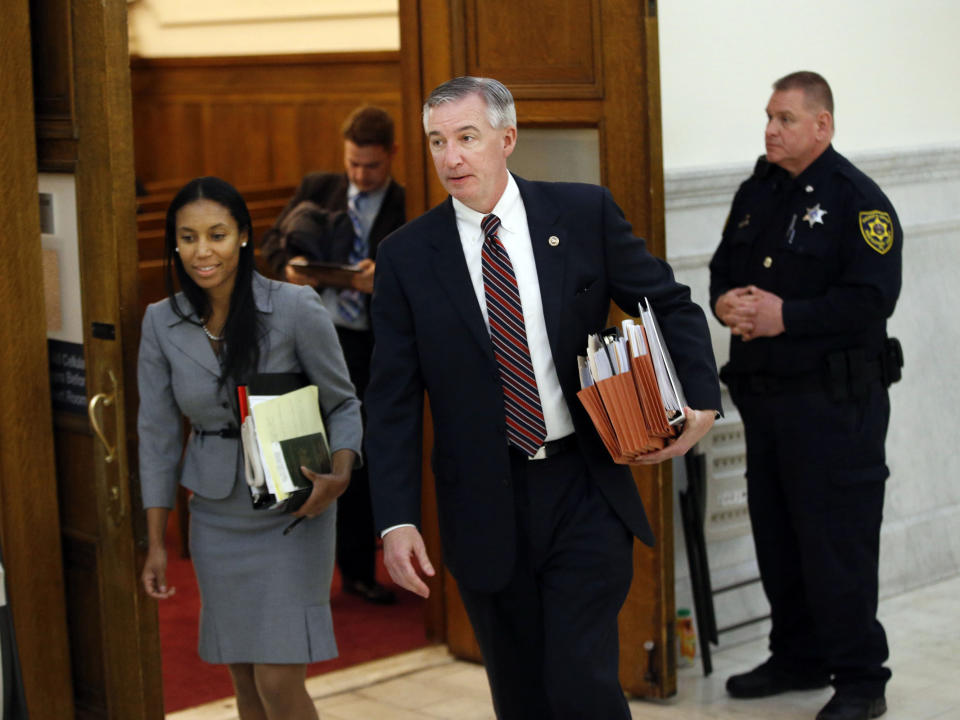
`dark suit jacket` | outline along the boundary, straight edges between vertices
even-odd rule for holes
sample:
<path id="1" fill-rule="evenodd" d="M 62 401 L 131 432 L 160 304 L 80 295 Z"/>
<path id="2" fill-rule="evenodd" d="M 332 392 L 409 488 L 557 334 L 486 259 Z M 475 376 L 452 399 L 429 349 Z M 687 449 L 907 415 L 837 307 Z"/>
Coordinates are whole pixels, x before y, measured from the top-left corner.
<path id="1" fill-rule="evenodd" d="M 344 211 L 347 207 L 347 191 L 350 184 L 345 173 L 314 172 L 305 176 L 293 197 L 281 213 L 273 227 L 266 232 L 261 244 L 262 252 L 272 270 L 282 279 L 283 269 L 290 257 L 283 248 L 281 234 L 278 229 L 292 210 L 304 200 L 309 200 L 326 209 Z M 380 242 L 391 232 L 405 223 L 405 192 L 403 187 L 391 179 L 378 214 L 369 233 L 369 258 L 375 259 Z"/>
<path id="2" fill-rule="evenodd" d="M 452 201 L 448 200 L 395 232 L 380 248 L 371 311 L 376 343 L 366 403 L 368 421 L 366 442 L 377 530 L 401 523 L 419 523 L 420 503 L 422 401 L 426 390 L 430 404 L 434 433 L 433 459 L 444 560 L 460 583 L 479 591 L 495 591 L 504 585 L 512 573 L 516 546 L 513 495 L 501 388 L 492 346 L 468 272 L 457 229 Z M 612 461 L 576 395 L 580 385 L 575 357 L 585 352 L 587 335 L 604 329 L 611 299 L 627 312 L 636 316 L 638 299 L 646 295 L 657 312 L 690 406 L 700 409 L 720 409 L 717 374 L 704 314 L 691 300 L 688 288 L 677 283 L 669 266 L 646 251 L 606 189 L 584 184 L 528 182 L 516 177 L 527 215 L 551 349 L 564 395 L 574 422 L 579 447 L 604 495 L 633 535 L 650 545 L 654 539 L 630 471 Z M 556 246 L 549 245 L 551 235 L 560 239 Z"/>

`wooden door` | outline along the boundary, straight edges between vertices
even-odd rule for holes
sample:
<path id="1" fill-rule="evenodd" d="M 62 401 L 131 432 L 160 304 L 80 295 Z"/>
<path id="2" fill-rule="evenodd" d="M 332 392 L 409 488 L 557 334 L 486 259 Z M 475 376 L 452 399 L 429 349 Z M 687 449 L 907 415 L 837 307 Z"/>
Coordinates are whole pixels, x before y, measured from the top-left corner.
<path id="1" fill-rule="evenodd" d="M 0 422 L 3 447 L 3 534 L 13 617 L 20 647 L 30 716 L 37 718 L 157 719 L 163 717 L 156 609 L 141 591 L 138 576 L 145 535 L 135 470 L 135 369 L 138 329 L 137 260 L 130 96 L 125 0 L 12 0 L 16 22 L 0 24 L 0 48 L 17 48 L 17 78 L 28 95 L 14 106 L 29 115 L 6 148 L 25 172 L 5 172 L 6 195 L 13 191 L 18 202 L 14 258 L 2 278 L 4 313 L 13 308 L 31 321 L 26 341 L 13 340 L 4 321 L 1 352 L 5 378 L 18 377 L 18 390 L 35 388 L 9 414 L 6 392 Z M 21 440 L 8 462 L 6 438 Z M 55 249 L 42 249 L 53 237 L 60 243 Z M 30 112 L 31 56 L 34 106 Z M 87 418 L 91 403 L 96 424 Z M 9 463 L 22 463 L 9 475 Z M 38 171 L 41 191 L 38 220 Z"/>
<path id="2" fill-rule="evenodd" d="M 28 0 L 13 0 L 5 5 L 0 30 L 0 163 L 4 176 L 4 190 L 0 197 L 0 215 L 4 268 L 0 275 L 0 520 L 9 607 L 13 619 L 29 712 L 33 717 L 73 719 L 73 712 L 55 473 L 49 379 L 46 367 L 46 326 L 43 299 L 31 63 Z"/>
<path id="3" fill-rule="evenodd" d="M 447 197 L 429 164 L 420 116 L 423 100 L 433 87 L 457 75 L 493 76 L 509 87 L 517 102 L 519 130 L 518 150 L 531 128 L 553 153 L 569 142 L 572 155 L 594 154 L 595 180 L 609 187 L 637 234 L 645 238 L 652 253 L 664 256 L 664 222 L 656 0 L 517 0 L 495 4 L 478 0 L 400 0 L 404 106 L 408 216 L 414 217 Z M 654 468 L 637 468 L 633 471 L 659 544 L 654 548 L 636 544 L 634 583 L 621 615 L 621 682 L 626 690 L 640 696 L 665 697 L 676 693 L 676 664 L 673 633 L 674 600 L 671 468 L 667 463 Z M 428 622 L 432 636 L 445 638 L 455 655 L 479 660 L 479 653 L 453 580 L 448 575 L 433 582 Z M 438 533 L 428 522 L 433 502 L 424 504 L 425 539 L 434 558 L 440 556 Z M 621 319 L 615 308 L 610 322 Z M 429 477 L 424 488 L 433 488 Z"/>

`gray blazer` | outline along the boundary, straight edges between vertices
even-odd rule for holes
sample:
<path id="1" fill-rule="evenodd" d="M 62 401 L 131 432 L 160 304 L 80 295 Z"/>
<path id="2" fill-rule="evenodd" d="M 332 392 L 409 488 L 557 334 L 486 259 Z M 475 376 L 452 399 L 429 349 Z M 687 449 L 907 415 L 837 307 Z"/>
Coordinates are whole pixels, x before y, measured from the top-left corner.
<path id="1" fill-rule="evenodd" d="M 206 498 L 221 499 L 230 495 L 236 481 L 243 482 L 241 449 L 239 439 L 190 433 L 184 455 L 182 416 L 187 416 L 194 430 L 217 431 L 237 424 L 235 391 L 230 383 L 218 389 L 219 363 L 201 327 L 177 316 L 168 298 L 148 306 L 143 319 L 138 362 L 139 411 L 138 422 L 140 477 L 144 507 L 173 507 L 178 483 Z M 319 388 L 319 400 L 331 451 L 348 448 L 360 455 L 362 436 L 360 406 L 348 374 L 332 321 L 314 289 L 269 280 L 255 273 L 253 283 L 255 302 L 261 327 L 259 373 L 302 372 Z M 193 310 L 182 293 L 176 298 L 183 313 Z"/>

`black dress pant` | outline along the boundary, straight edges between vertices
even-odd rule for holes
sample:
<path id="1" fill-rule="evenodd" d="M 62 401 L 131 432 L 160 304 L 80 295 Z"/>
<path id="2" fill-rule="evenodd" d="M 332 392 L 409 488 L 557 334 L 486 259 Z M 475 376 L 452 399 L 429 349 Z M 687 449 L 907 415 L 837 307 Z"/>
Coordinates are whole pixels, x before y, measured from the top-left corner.
<path id="1" fill-rule="evenodd" d="M 887 471 L 884 448 L 889 416 L 889 400 L 885 388 L 875 383 L 863 399 L 836 402 L 823 393 L 757 395 L 735 392 L 733 398 L 743 418 L 746 433 L 748 502 L 761 578 L 772 612 L 770 647 L 774 662 L 787 669 L 830 672 L 837 690 L 868 697 L 881 694 L 891 673 L 883 664 L 889 653 L 884 630 L 877 619 L 879 542 Z"/>
<path id="2" fill-rule="evenodd" d="M 545 460 L 531 461 L 511 450 L 518 540 L 515 569 L 507 586 L 496 593 L 479 592 L 460 586 L 463 601 L 480 645 L 499 720 L 629 720 L 630 713 L 618 679 L 619 651 L 617 617 L 629 590 L 632 577 L 633 538 L 588 475 L 579 451 L 570 451 Z"/>
<path id="3" fill-rule="evenodd" d="M 353 470 L 348 488 L 338 500 L 336 535 L 336 560 L 342 576 L 346 579 L 373 582 L 375 578 L 376 535 L 374 526 L 368 474 L 366 464 Z M 348 369 L 358 397 L 362 398 L 369 380 L 373 340 L 370 331 L 358 331 L 337 327 L 337 333 Z M 365 412 L 361 408 L 363 420 L 365 425 Z"/>

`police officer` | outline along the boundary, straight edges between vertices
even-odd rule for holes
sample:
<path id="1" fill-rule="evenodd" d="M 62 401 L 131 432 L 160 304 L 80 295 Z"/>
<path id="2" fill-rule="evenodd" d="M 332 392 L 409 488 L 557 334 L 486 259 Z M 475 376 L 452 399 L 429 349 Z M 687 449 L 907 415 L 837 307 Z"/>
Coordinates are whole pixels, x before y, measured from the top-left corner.
<path id="1" fill-rule="evenodd" d="M 893 312 L 901 284 L 902 231 L 894 209 L 876 184 L 833 149 L 833 99 L 827 82 L 814 72 L 795 72 L 777 81 L 767 107 L 766 152 L 736 195 L 719 246 L 711 262 L 711 305 L 718 319 L 731 329 L 730 360 L 721 373 L 742 416 L 746 435 L 749 508 L 761 577 L 771 608 L 770 658 L 752 671 L 728 678 L 727 691 L 735 698 L 765 697 L 786 691 L 834 686 L 835 692 L 816 720 L 864 720 L 884 714 L 888 648 L 883 628 L 877 619 L 879 538 L 887 468 L 884 447 L 889 415 L 888 384 L 899 378 L 900 346 L 886 335 L 886 322 Z"/>

